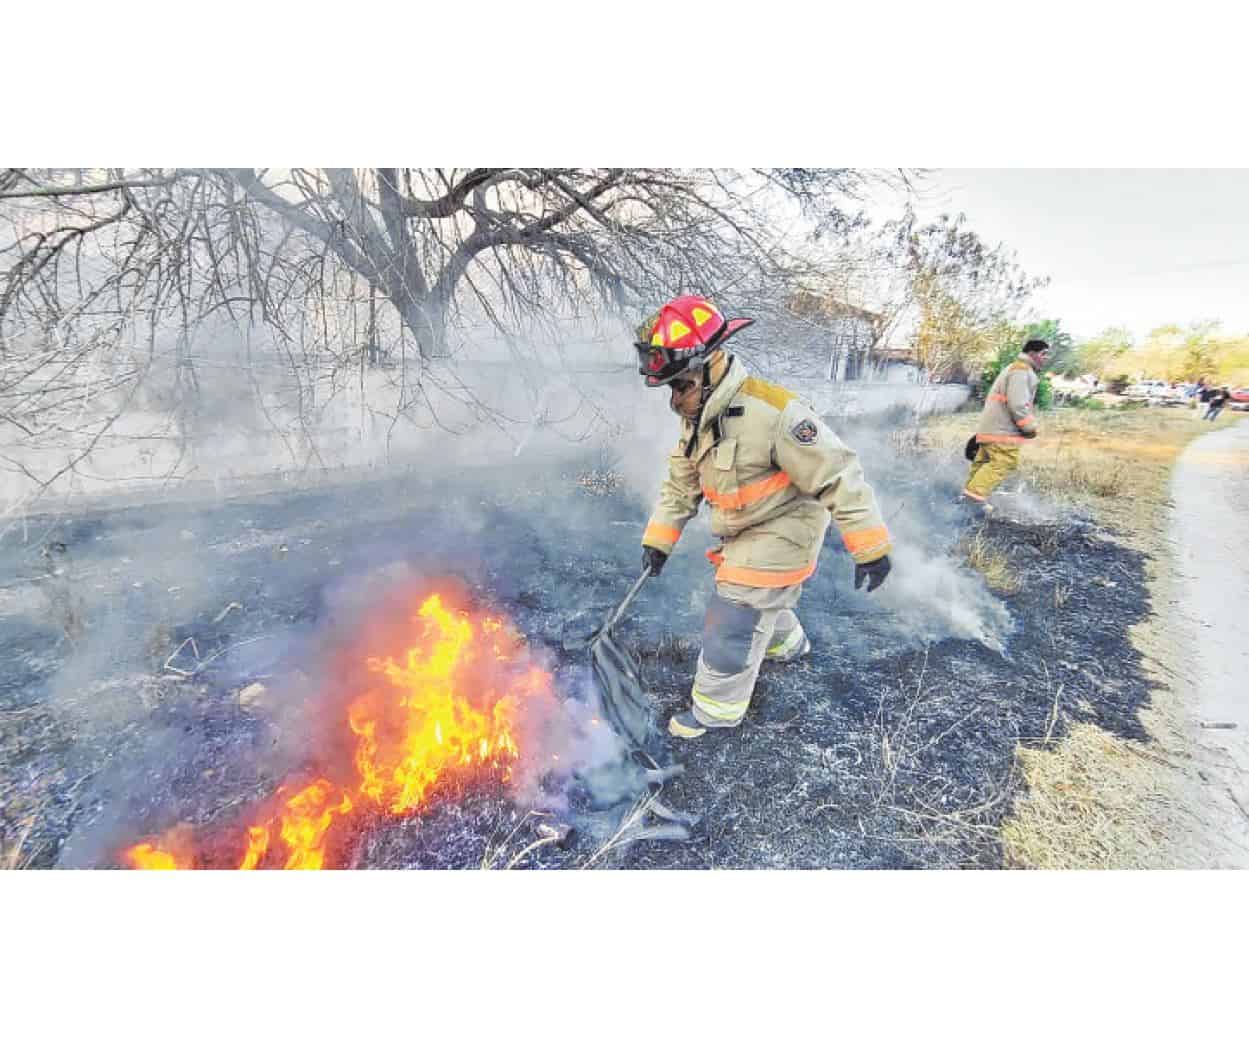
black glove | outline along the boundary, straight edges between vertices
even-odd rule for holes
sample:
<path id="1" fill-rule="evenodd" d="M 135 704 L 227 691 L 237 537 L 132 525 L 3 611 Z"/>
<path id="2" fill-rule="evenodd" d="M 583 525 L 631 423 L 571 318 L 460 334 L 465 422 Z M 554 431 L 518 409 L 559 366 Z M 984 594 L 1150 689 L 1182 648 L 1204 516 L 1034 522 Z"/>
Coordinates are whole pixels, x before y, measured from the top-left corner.
<path id="1" fill-rule="evenodd" d="M 658 576 L 662 570 L 668 558 L 668 554 L 654 547 L 646 546 L 643 550 L 643 571 L 649 570 L 653 576 Z"/>
<path id="2" fill-rule="evenodd" d="M 881 585 L 891 570 L 891 563 L 887 555 L 868 563 L 855 565 L 855 574 L 854 587 L 857 591 L 867 579 L 867 593 L 871 592 Z"/>

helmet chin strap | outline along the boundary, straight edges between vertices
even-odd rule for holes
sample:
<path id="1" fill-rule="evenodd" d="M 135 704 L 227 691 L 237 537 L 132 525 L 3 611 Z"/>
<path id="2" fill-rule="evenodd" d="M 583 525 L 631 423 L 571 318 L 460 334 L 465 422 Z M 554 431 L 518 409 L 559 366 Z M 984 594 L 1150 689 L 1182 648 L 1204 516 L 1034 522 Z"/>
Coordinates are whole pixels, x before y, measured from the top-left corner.
<path id="1" fill-rule="evenodd" d="M 701 392 L 700 409 L 699 414 L 701 418 L 701 413 L 719 381 L 712 378 L 713 368 L 711 357 L 708 357 L 703 366 L 703 383 Z M 725 354 L 724 374 L 726 373 L 731 359 Z M 723 351 L 717 351 L 713 353 L 720 353 Z"/>
<path id="2" fill-rule="evenodd" d="M 685 454 L 686 459 L 691 458 L 694 445 L 698 438 L 704 411 L 707 404 L 719 381 L 712 379 L 712 365 L 709 357 L 703 367 L 703 380 L 698 411 L 692 421 L 695 430 L 686 445 Z M 732 362 L 732 357 L 727 355 L 721 379 L 726 375 Z"/>

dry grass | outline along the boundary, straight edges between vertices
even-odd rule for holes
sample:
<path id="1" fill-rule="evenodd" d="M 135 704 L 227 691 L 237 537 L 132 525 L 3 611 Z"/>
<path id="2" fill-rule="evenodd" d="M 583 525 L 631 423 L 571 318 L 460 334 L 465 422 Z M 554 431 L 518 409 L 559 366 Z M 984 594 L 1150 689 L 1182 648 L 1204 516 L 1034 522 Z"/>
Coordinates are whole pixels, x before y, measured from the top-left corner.
<path id="1" fill-rule="evenodd" d="M 1162 508 L 1167 505 L 1170 473 L 1176 459 L 1191 440 L 1216 427 L 1199 421 L 1192 409 L 1146 407 L 1121 410 L 1091 411 L 1064 408 L 1042 415 L 1040 437 L 1023 446 L 1017 478 L 1050 498 L 1091 509 L 1099 520 L 1131 534 L 1155 532 Z M 925 446 L 945 455 L 958 454 L 979 420 L 976 412 L 931 419 L 920 432 Z M 1237 413 L 1226 413 L 1219 426 L 1242 419 Z"/>
<path id="2" fill-rule="evenodd" d="M 496 841 L 497 833 L 488 840 L 479 865 L 480 870 L 489 870 L 500 868 L 506 870 L 514 869 L 533 852 L 542 847 L 560 842 L 561 838 L 559 834 L 543 834 L 539 831 L 539 837 L 532 839 L 530 835 L 523 836 L 519 842 L 513 845 L 513 841 L 519 832 L 529 824 L 531 830 L 533 823 L 547 818 L 549 814 L 530 810 L 522 816 L 508 835 L 500 841 Z"/>
<path id="3" fill-rule="evenodd" d="M 960 547 L 969 566 L 982 574 L 989 588 L 1004 595 L 1015 595 L 1022 587 L 1022 579 L 1016 570 L 1011 566 L 1007 556 L 993 545 L 981 532 L 977 532 L 962 540 Z"/>
<path id="4" fill-rule="evenodd" d="M 1000 829 L 1006 866 L 1046 869 L 1142 869 L 1176 866 L 1169 836 L 1192 829 L 1189 815 L 1161 756 L 1120 739 L 1091 724 L 1082 722 L 1073 726 L 1055 751 L 1016 747 L 1016 758 L 1028 786 L 1028 794 L 1015 802 L 1013 813 Z"/>
<path id="5" fill-rule="evenodd" d="M 8 842 L 0 837 L 0 870 L 8 870 L 27 869 L 40 849 L 28 840 L 44 809 L 48 803 L 44 801 L 29 811 L 16 827 L 16 832 Z M 75 784 L 71 791 L 79 786 Z"/>

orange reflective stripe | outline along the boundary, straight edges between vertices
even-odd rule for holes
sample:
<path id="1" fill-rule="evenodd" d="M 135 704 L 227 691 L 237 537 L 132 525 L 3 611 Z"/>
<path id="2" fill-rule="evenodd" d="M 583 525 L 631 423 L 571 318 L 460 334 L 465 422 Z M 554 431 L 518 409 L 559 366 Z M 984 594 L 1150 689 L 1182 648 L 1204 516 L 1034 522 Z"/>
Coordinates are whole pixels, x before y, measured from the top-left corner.
<path id="1" fill-rule="evenodd" d="M 1006 395 L 1002 394 L 992 394 L 988 396 L 988 400 L 998 402 L 1007 403 L 1008 399 Z"/>
<path id="2" fill-rule="evenodd" d="M 1002 435 L 976 434 L 977 443 L 1023 443 L 1027 438 L 1020 436 Z"/>
<path id="3" fill-rule="evenodd" d="M 728 510 L 741 510 L 767 496 L 783 490 L 791 484 L 791 480 L 787 472 L 781 471 L 770 476 L 741 487 L 737 491 L 727 494 L 717 492 L 705 486 L 701 490 L 705 498 L 717 507 Z"/>
<path id="4" fill-rule="evenodd" d="M 721 564 L 717 566 L 716 580 L 753 587 L 768 588 L 785 587 L 803 582 L 814 573 L 816 566 L 814 562 L 806 567 L 790 571 L 772 571 Z"/>
<path id="5" fill-rule="evenodd" d="M 679 539 L 681 535 L 680 529 L 651 522 L 646 527 L 643 537 L 643 542 L 654 541 L 670 544 L 675 544 Z"/>
<path id="6" fill-rule="evenodd" d="M 879 526 L 863 530 L 842 532 L 843 541 L 848 551 L 853 555 L 874 550 L 889 543 L 889 534 L 887 529 L 883 524 Z"/>
<path id="7" fill-rule="evenodd" d="M 723 553 L 714 550 L 707 550 L 705 554 L 709 562 L 718 567 L 723 563 L 724 559 Z"/>
<path id="8" fill-rule="evenodd" d="M 1023 426 L 1031 424 L 1035 422 L 1035 417 L 1029 415 L 1017 420 L 1017 425 L 1022 427 Z"/>

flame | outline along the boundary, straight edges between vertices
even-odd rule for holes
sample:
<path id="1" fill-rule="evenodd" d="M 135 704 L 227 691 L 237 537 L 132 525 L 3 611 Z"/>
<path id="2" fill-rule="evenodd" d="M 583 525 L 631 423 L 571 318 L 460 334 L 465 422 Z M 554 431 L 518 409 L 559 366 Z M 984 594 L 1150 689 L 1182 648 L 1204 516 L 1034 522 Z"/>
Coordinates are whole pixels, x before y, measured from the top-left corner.
<path id="1" fill-rule="evenodd" d="M 353 804 L 348 794 L 338 792 L 329 780 L 321 778 L 288 797 L 288 788 L 280 788 L 277 797 L 280 807 L 261 822 L 247 828 L 247 847 L 239 867 L 243 870 L 255 869 L 262 864 L 272 843 L 274 832 L 287 848 L 284 869 L 321 869 L 325 854 L 323 843 L 335 816 L 345 816 L 351 812 Z"/>
<path id="2" fill-rule="evenodd" d="M 268 827 L 260 826 L 250 826 L 248 830 L 248 846 L 243 859 L 239 866 L 240 870 L 253 870 L 263 859 L 267 851 L 270 837 L 270 831 Z"/>
<path id="3" fill-rule="evenodd" d="M 346 794 L 337 799 L 329 781 L 322 779 L 308 786 L 286 802 L 287 812 L 282 815 L 280 823 L 280 837 L 291 851 L 285 865 L 286 869 L 321 869 L 324 857 L 322 843 L 335 815 L 345 815 L 352 810 L 352 802 Z"/>
<path id="4" fill-rule="evenodd" d="M 146 842 L 131 847 L 125 850 L 124 856 L 128 865 L 135 869 L 152 870 L 166 870 L 189 869 L 192 864 L 187 860 L 180 860 L 174 853 L 157 848 L 150 843 Z"/>
<path id="5" fill-rule="evenodd" d="M 428 644 L 410 648 L 400 662 L 390 657 L 368 659 L 367 668 L 384 679 L 388 686 L 358 698 L 349 709 L 349 725 L 358 738 L 355 760 L 361 780 L 360 792 L 383 810 L 400 816 L 413 810 L 424 801 L 429 790 L 449 768 L 491 764 L 505 766 L 518 754 L 512 735 L 514 696 L 497 699 L 489 713 L 476 708 L 461 694 L 462 663 L 475 661 L 477 632 L 467 618 L 448 610 L 436 594 L 423 602 L 417 615 L 425 624 Z M 497 619 L 486 617 L 479 627 L 483 635 L 497 637 L 504 627 Z M 486 645 L 495 660 L 505 660 L 499 638 L 491 638 Z M 386 747 L 379 746 L 378 731 L 402 734 Z"/>
<path id="6" fill-rule="evenodd" d="M 363 675 L 366 688 L 348 703 L 347 726 L 354 739 L 350 765 L 355 774 L 340 784 L 323 775 L 302 786 L 283 784 L 234 845 L 242 849 L 238 869 L 257 869 L 276 859 L 280 844 L 286 869 L 320 869 L 325 864 L 326 844 L 336 823 L 355 814 L 409 815 L 425 804 L 436 785 L 448 778 L 509 780 L 520 753 L 516 730 L 523 706 L 552 693 L 550 673 L 526 663 L 521 635 L 505 620 L 448 607 L 438 593 L 423 599 L 412 620 L 415 640 L 396 656 L 365 656 Z M 190 869 L 193 857 L 175 855 L 163 840 L 158 845 L 149 840 L 122 851 L 123 862 L 138 869 Z"/>

